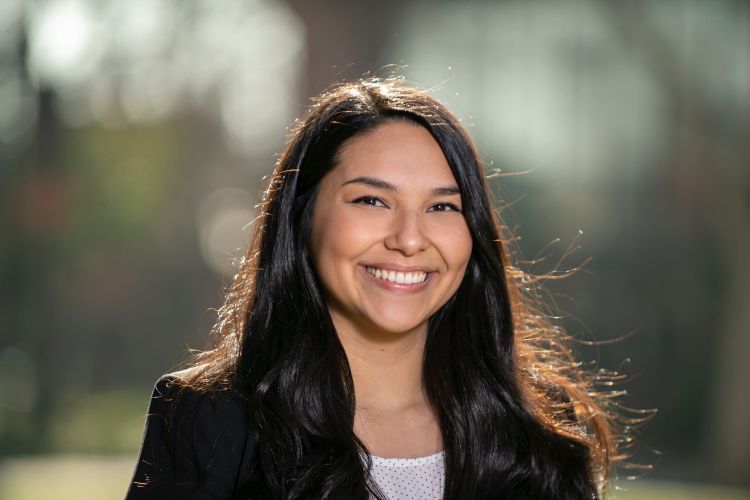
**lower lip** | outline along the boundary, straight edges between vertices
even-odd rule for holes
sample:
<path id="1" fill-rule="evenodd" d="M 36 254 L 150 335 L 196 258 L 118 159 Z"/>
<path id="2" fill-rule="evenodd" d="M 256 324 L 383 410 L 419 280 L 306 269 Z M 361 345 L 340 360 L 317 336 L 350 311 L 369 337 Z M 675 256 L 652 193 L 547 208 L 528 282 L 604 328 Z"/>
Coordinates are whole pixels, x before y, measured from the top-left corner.
<path id="1" fill-rule="evenodd" d="M 360 266 L 360 271 L 365 277 L 367 279 L 386 290 L 394 292 L 400 292 L 404 293 L 417 292 L 425 288 L 432 277 L 434 273 L 432 272 L 427 273 L 427 277 L 423 282 L 414 284 L 401 284 L 378 278 L 370 274 L 363 266 Z"/>

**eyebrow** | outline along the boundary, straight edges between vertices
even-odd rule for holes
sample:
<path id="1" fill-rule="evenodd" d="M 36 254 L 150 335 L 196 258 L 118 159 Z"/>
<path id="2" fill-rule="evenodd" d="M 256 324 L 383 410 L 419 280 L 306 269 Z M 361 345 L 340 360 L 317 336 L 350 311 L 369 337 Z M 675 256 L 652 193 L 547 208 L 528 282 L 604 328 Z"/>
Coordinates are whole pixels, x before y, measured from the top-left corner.
<path id="1" fill-rule="evenodd" d="M 390 183 L 381 179 L 367 176 L 360 176 L 342 183 L 342 186 L 355 183 L 366 185 L 376 189 L 384 190 L 394 192 L 398 191 L 397 187 Z M 430 193 L 433 195 L 445 196 L 452 195 L 456 195 L 460 194 L 460 189 L 454 185 L 452 186 L 444 186 L 433 188 Z"/>

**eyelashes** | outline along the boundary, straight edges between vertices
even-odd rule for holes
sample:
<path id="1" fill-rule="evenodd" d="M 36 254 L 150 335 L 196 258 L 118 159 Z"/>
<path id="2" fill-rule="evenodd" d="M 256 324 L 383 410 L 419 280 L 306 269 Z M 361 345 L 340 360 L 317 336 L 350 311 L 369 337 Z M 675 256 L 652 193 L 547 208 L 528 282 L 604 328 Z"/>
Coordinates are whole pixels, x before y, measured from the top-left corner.
<path id="1" fill-rule="evenodd" d="M 375 207 L 380 207 L 389 208 L 389 207 L 384 200 L 376 196 L 371 196 L 367 195 L 356 198 L 350 203 L 367 205 Z M 461 209 L 456 204 L 449 202 L 437 202 L 430 206 L 428 210 L 430 212 L 447 212 L 451 211 L 461 213 Z"/>
<path id="2" fill-rule="evenodd" d="M 352 201 L 353 204 L 363 204 L 373 206 L 378 206 L 387 207 L 384 201 L 380 198 L 373 196 L 362 196 Z"/>
<path id="3" fill-rule="evenodd" d="M 435 204 L 431 206 L 431 211 L 449 211 L 462 212 L 455 204 L 447 202 L 440 202 Z"/>

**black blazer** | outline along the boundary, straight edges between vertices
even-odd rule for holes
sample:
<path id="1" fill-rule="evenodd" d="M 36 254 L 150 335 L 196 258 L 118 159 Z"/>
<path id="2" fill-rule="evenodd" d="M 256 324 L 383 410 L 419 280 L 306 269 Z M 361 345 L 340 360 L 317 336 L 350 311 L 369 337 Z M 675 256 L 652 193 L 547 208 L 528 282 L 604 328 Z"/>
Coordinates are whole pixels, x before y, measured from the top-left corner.
<path id="1" fill-rule="evenodd" d="M 179 398 L 174 397 L 179 387 L 174 381 L 182 374 L 178 372 L 161 377 L 155 385 L 148 412 L 141 449 L 134 475 L 125 500 L 178 499 L 203 500 L 265 498 L 266 496 L 253 478 L 253 460 L 255 452 L 255 441 L 248 430 L 244 400 L 234 392 L 226 390 L 200 393 L 183 388 Z"/>
<path id="2" fill-rule="evenodd" d="M 126 500 L 166 500 L 170 499 L 207 500 L 272 500 L 256 460 L 257 437 L 249 430 L 245 400 L 235 392 L 228 390 L 219 390 L 201 393 L 181 387 L 175 381 L 185 375 L 183 371 L 162 376 L 156 383 L 149 407 L 141 449 L 134 475 L 127 492 Z M 365 499 L 369 497 L 367 490 L 357 485 L 351 485 L 332 495 L 331 500 Z"/>

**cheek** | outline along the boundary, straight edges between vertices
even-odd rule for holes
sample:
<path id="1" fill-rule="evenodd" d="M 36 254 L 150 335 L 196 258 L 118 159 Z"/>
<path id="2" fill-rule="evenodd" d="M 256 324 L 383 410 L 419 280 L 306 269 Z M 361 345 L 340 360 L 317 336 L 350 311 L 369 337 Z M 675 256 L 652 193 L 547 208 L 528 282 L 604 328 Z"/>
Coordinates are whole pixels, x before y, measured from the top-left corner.
<path id="1" fill-rule="evenodd" d="M 445 233 L 442 237 L 442 247 L 449 265 L 456 271 L 463 271 L 467 265 L 472 251 L 472 239 L 467 226 L 463 223 L 460 227 L 456 227 L 451 231 Z"/>
<path id="2" fill-rule="evenodd" d="M 322 271 L 332 272 L 334 267 L 351 263 L 377 239 L 378 229 L 370 224 L 364 224 L 361 215 L 344 209 L 332 210 L 320 215 L 319 219 L 314 221 L 311 236 L 311 244 L 313 259 L 317 268 Z"/>

